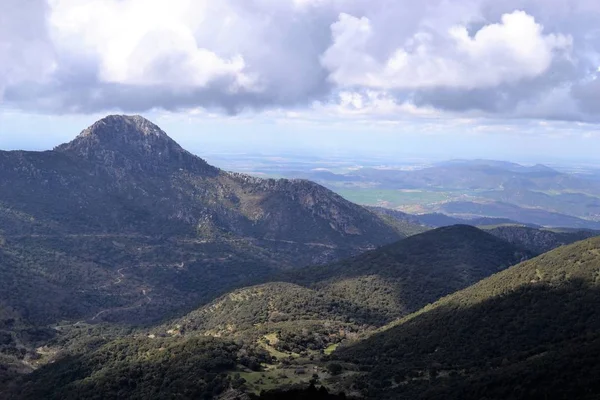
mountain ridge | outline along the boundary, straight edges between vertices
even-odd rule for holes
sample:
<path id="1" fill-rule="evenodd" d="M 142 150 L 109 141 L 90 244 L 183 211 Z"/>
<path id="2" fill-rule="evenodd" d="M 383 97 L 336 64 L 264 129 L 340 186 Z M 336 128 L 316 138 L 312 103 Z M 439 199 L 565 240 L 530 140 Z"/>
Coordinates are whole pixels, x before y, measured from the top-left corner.
<path id="1" fill-rule="evenodd" d="M 600 303 L 597 268 L 600 257 L 600 238 L 596 237 L 559 248 L 495 274 L 465 289 L 452 294 L 388 326 L 379 333 L 364 341 L 340 350 L 336 355 L 342 360 L 356 362 L 369 371 L 360 384 L 368 395 L 375 398 L 460 399 L 545 399 L 596 398 L 600 390 L 596 378 L 598 371 L 596 360 L 600 352 L 600 315 L 597 310 Z M 515 384 L 515 376 L 519 376 L 519 385 Z"/>
<path id="2" fill-rule="evenodd" d="M 389 317 L 410 313 L 444 296 L 459 290 L 508 267 L 531 257 L 531 252 L 470 225 L 456 225 L 430 230 L 381 247 L 354 257 L 323 266 L 311 266 L 292 271 L 289 279 L 293 282 L 321 289 L 326 293 L 364 305 L 368 304 L 372 308 Z"/>
<path id="3" fill-rule="evenodd" d="M 0 152 L 0 212 L 2 253 L 9 262 L 0 271 L 0 300 L 20 311 L 28 310 L 36 322 L 51 323 L 60 320 L 77 320 L 145 322 L 165 318 L 177 310 L 191 309 L 237 287 L 263 283 L 276 271 L 335 260 L 400 239 L 401 235 L 371 212 L 312 182 L 264 179 L 222 171 L 183 149 L 155 124 L 138 116 L 109 116 L 88 127 L 73 141 L 44 152 Z M 46 283 L 40 292 L 25 282 Z M 50 301 L 38 301 L 41 292 L 49 295 Z"/>

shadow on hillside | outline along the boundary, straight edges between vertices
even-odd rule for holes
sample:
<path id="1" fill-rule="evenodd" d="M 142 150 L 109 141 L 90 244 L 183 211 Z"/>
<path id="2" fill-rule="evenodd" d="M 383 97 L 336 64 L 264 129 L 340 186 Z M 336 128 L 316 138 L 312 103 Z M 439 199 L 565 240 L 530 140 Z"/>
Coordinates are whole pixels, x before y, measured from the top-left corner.
<path id="1" fill-rule="evenodd" d="M 264 392 L 259 396 L 252 395 L 249 397 L 253 400 L 344 400 L 349 399 L 344 393 L 336 394 L 329 393 L 325 387 L 320 387 L 318 390 L 312 383 L 308 388 L 302 389 L 296 389 L 277 391 L 278 390 Z"/>
<path id="2" fill-rule="evenodd" d="M 336 290 L 340 296 L 359 304 L 372 302 L 374 294 L 390 293 L 383 300 L 381 305 L 390 320 L 404 313 L 411 313 L 445 296 L 460 290 L 522 261 L 529 258 L 531 254 L 489 234 L 471 226 L 457 225 L 426 232 L 374 250 L 354 258 L 330 265 L 309 267 L 290 273 L 285 280 L 306 286 L 318 286 L 337 285 Z M 395 308 L 390 308 L 388 304 L 395 304 Z"/>
<path id="3" fill-rule="evenodd" d="M 526 285 L 511 293 L 469 306 L 466 298 L 455 297 L 443 300 L 439 307 L 423 313 L 403 323 L 354 346 L 343 349 L 336 355 L 341 359 L 356 363 L 369 372 L 365 378 L 357 383 L 357 387 L 376 398 L 443 399 L 567 399 L 598 398 L 600 394 L 600 303 L 600 289 L 581 280 L 573 280 L 557 286 L 539 284 Z"/>
<path id="4" fill-rule="evenodd" d="M 552 286 L 539 283 L 524 286 L 511 293 L 472 305 L 463 293 L 446 299 L 438 306 L 367 340 L 333 354 L 336 359 L 357 364 L 366 374 L 357 380 L 352 390 L 362 390 L 368 398 L 389 399 L 446 399 L 450 400 L 594 399 L 600 395 L 600 306 L 600 289 L 579 279 Z M 240 353 L 259 361 L 261 356 L 240 349 L 238 345 L 214 339 L 194 339 L 170 346 L 148 339 L 116 341 L 91 354 L 65 357 L 25 378 L 18 386 L 19 393 L 29 399 L 77 398 L 82 395 L 86 398 L 125 399 L 135 395 L 151 395 L 155 398 L 164 398 L 178 394 L 182 398 L 210 398 L 228 387 L 236 379 L 228 380 L 227 375 L 239 362 Z"/>
<path id="5" fill-rule="evenodd" d="M 178 342 L 128 338 L 115 341 L 92 351 L 75 355 L 67 355 L 14 382 L 7 388 L 0 388 L 0 398 L 9 398 L 15 400 L 25 400 L 134 399 L 210 399 L 215 398 L 229 387 L 232 381 L 228 373 L 241 364 L 247 368 L 260 366 L 266 359 L 266 355 L 256 352 L 235 343 L 212 338 L 197 338 Z"/>

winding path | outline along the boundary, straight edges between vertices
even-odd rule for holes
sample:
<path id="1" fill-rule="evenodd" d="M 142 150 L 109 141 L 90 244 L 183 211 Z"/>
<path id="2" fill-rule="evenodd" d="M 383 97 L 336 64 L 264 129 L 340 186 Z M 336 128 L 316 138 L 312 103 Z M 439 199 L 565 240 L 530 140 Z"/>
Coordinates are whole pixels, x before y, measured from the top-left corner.
<path id="1" fill-rule="evenodd" d="M 133 309 L 138 308 L 151 303 L 152 299 L 148 294 L 148 288 L 142 288 L 142 293 L 147 301 L 139 304 L 135 304 L 132 306 L 124 307 L 120 307 L 105 309 L 100 311 L 90 319 L 94 321 L 104 314 L 109 313 L 115 311 L 124 311 Z M 121 284 L 126 277 L 122 270 L 126 269 L 125 267 L 117 270 L 118 276 L 115 281 L 110 284 L 100 287 L 104 288 L 108 286 Z"/>

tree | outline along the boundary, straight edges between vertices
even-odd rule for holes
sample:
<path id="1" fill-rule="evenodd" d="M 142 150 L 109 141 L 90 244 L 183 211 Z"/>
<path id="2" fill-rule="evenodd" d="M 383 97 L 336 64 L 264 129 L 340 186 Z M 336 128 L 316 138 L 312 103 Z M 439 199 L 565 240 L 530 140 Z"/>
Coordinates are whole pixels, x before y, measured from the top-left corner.
<path id="1" fill-rule="evenodd" d="M 331 375 L 338 375 L 342 372 L 343 368 L 340 364 L 336 363 L 330 363 L 329 365 L 328 363 L 327 369 Z"/>

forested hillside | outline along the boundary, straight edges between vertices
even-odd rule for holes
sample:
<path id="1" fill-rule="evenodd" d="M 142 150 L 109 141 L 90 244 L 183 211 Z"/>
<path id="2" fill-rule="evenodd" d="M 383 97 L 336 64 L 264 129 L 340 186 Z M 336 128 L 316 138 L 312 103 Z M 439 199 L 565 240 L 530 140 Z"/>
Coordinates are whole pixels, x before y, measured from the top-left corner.
<path id="1" fill-rule="evenodd" d="M 161 319 L 177 309 L 194 306 L 237 287 L 264 282 L 274 271 L 335 259 L 399 239 L 401 235 L 374 214 L 341 198 L 323 187 L 306 181 L 266 180 L 224 172 L 184 150 L 155 125 L 141 117 L 108 116 L 86 129 L 74 141 L 45 152 L 0 152 L 0 219 L 4 222 L 0 228 L 0 299 L 35 323 L 50 323 L 65 319 L 103 320 L 136 322 Z"/>
<path id="2" fill-rule="evenodd" d="M 293 273 L 293 278 L 296 282 L 314 286 L 324 292 L 370 308 L 377 311 L 387 318 L 392 318 L 415 311 L 424 306 L 530 257 L 529 252 L 474 227 L 465 225 L 458 225 L 425 232 L 350 259 L 324 266 L 311 266 Z"/>
<path id="3" fill-rule="evenodd" d="M 600 292 L 598 288 L 598 267 L 600 263 L 600 239 L 593 238 L 551 252 L 503 271 L 464 290 L 451 295 L 401 320 L 369 339 L 336 352 L 339 359 L 359 364 L 369 372 L 356 384 L 370 397 L 381 398 L 466 399 L 550 399 L 597 398 L 599 391 L 597 358 L 600 354 L 600 313 Z"/>

